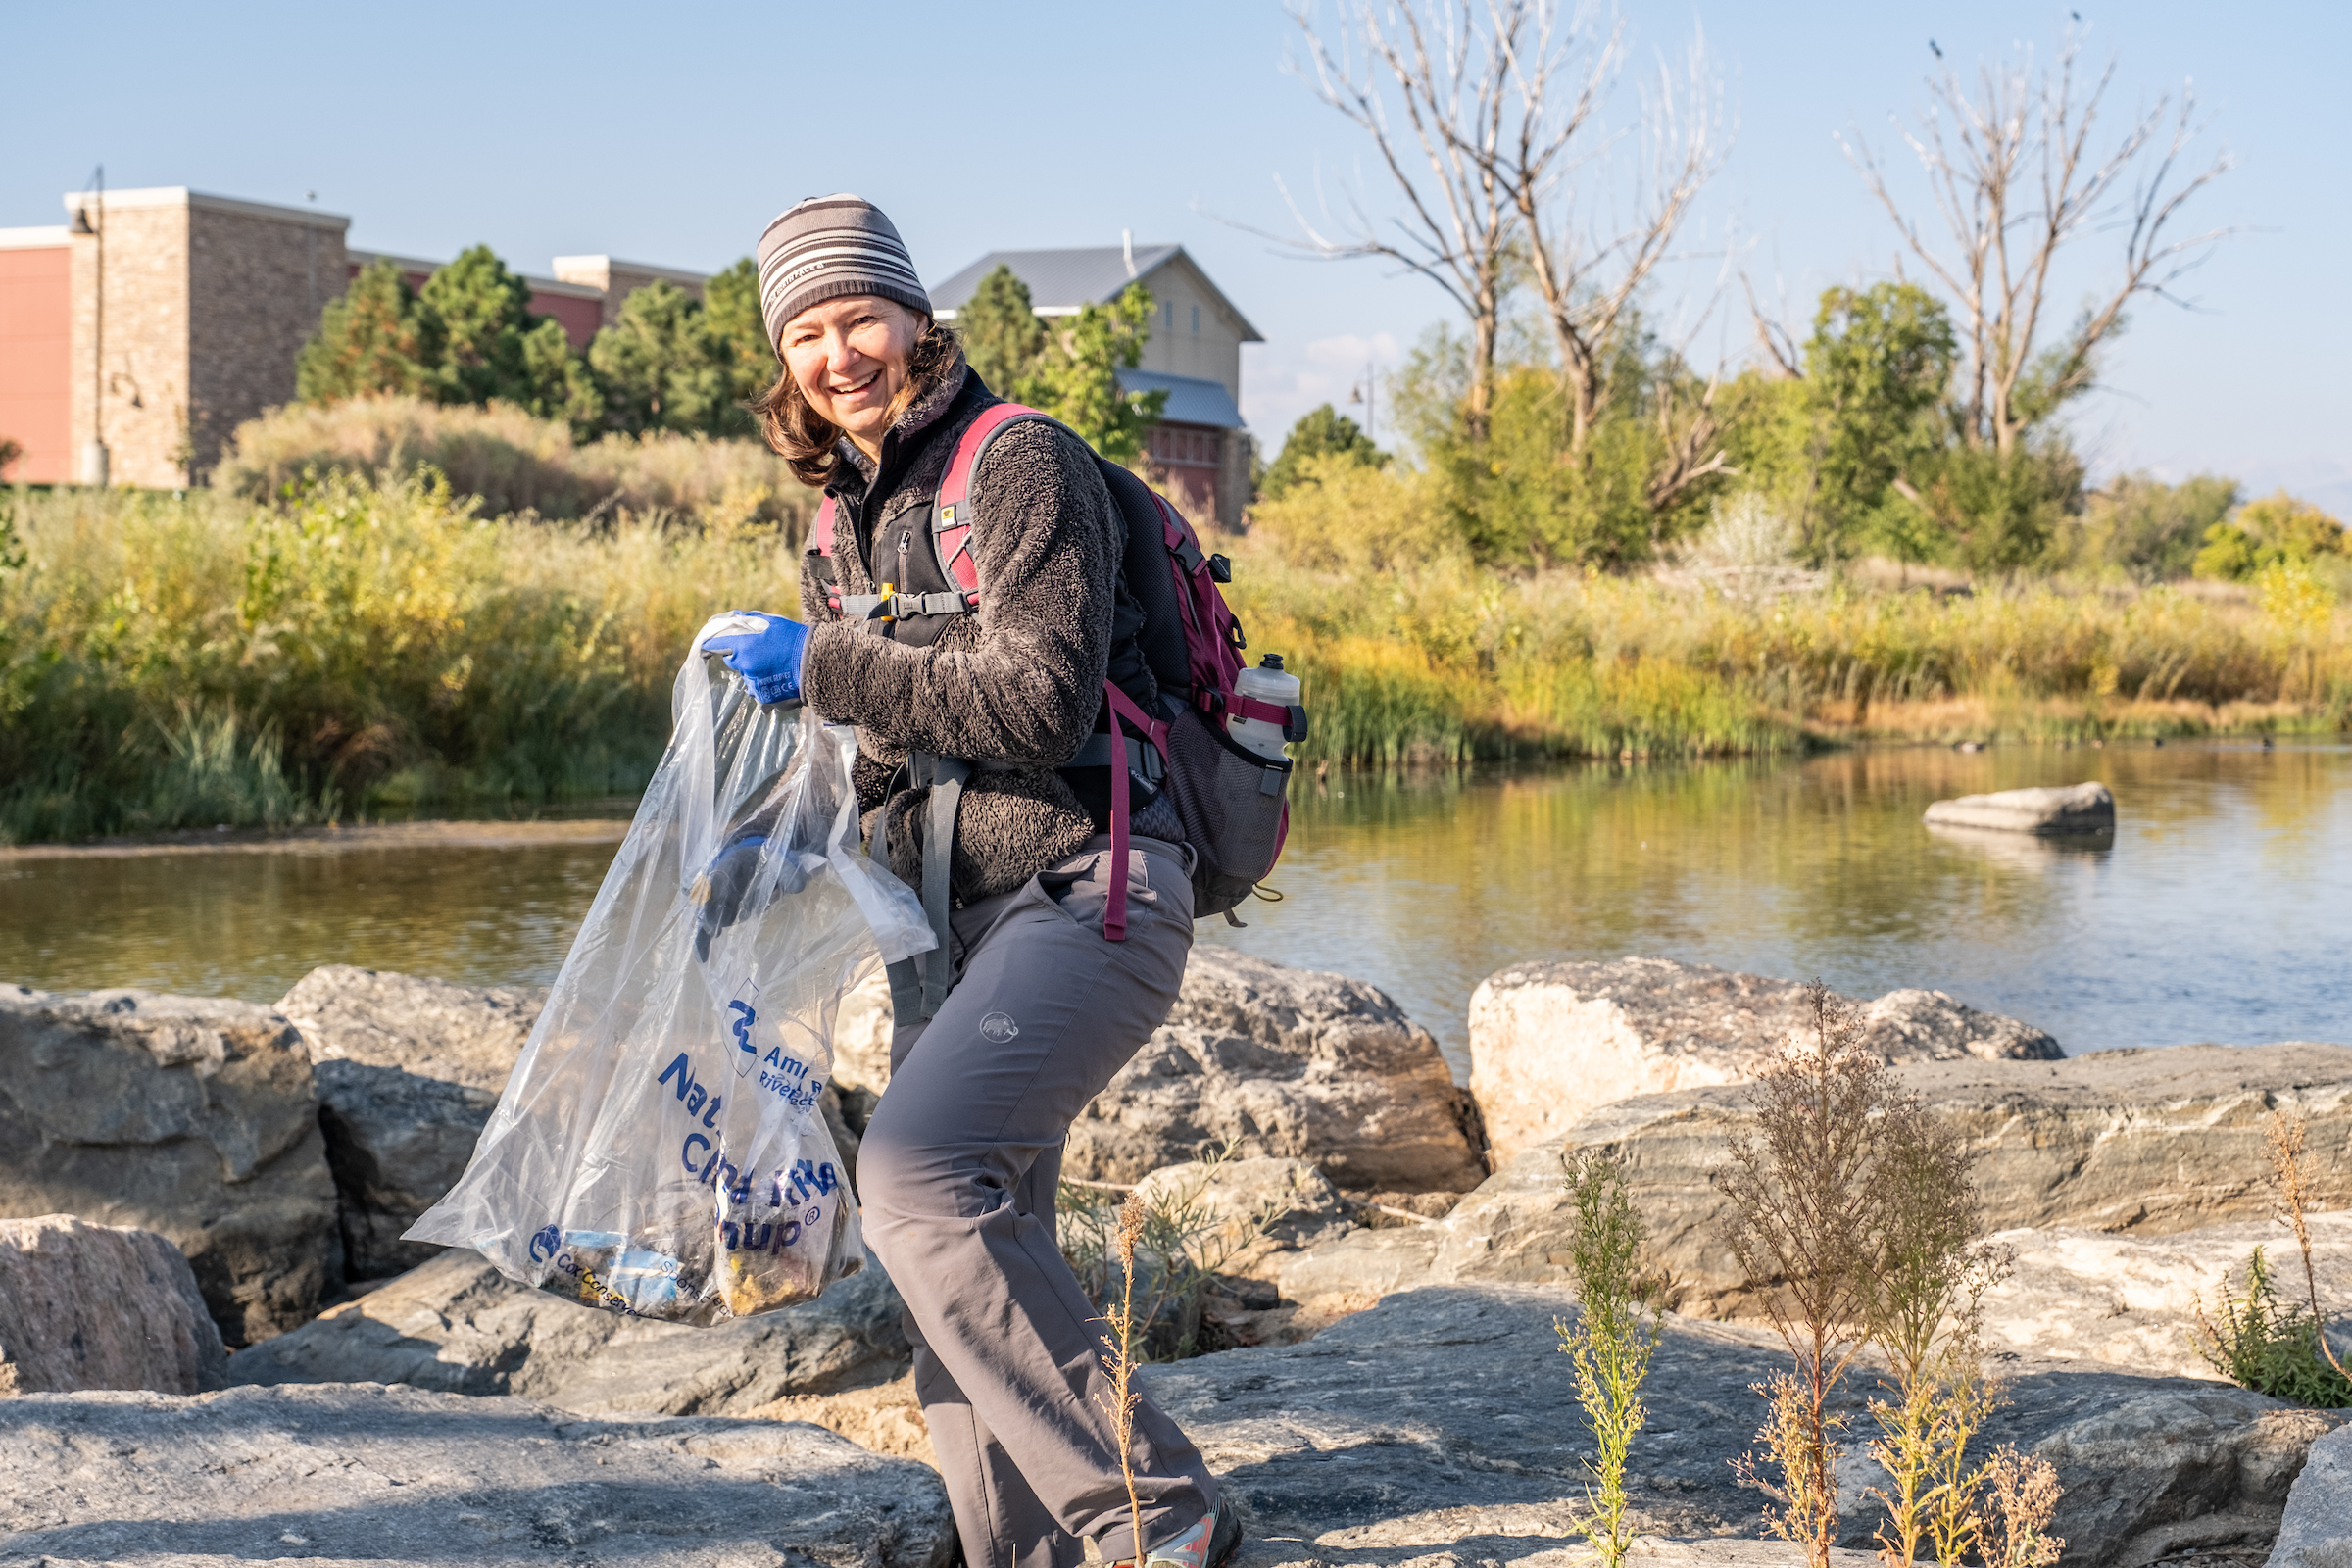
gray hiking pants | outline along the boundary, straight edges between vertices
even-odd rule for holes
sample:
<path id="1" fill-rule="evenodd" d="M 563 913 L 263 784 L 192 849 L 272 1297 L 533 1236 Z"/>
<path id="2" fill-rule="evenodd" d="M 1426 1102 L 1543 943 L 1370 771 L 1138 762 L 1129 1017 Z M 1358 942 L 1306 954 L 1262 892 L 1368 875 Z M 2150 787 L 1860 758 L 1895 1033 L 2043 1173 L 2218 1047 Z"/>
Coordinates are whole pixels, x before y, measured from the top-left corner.
<path id="1" fill-rule="evenodd" d="M 1080 856 L 1040 874 L 1022 888 L 954 913 L 958 979 L 935 1017 L 895 1029 L 891 1080 L 862 1137 L 858 1169 L 866 1239 L 904 1298 L 918 1393 L 970 1568 L 1077 1568 L 1092 1539 L 1108 1561 L 1136 1555 L 1100 1352 L 1103 1326 L 1057 1249 L 1054 1200 L 1068 1126 L 1172 1009 L 1193 939 L 1187 850 L 1146 837 L 1130 841 L 1126 941 L 1107 943 L 1101 930 L 1112 861 L 1104 836 Z M 1214 1510 L 1217 1490 L 1198 1449 L 1148 1396 L 1138 1402 L 1131 1449 L 1148 1544 L 1175 1535 Z"/>

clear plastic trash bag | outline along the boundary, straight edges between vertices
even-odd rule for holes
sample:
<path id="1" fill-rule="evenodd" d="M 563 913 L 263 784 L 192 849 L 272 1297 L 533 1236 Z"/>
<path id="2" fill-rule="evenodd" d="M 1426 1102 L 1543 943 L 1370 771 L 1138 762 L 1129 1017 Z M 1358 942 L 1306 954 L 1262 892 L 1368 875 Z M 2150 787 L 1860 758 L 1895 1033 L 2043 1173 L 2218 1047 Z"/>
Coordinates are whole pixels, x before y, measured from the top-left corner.
<path id="1" fill-rule="evenodd" d="M 633 1316 L 708 1325 L 806 1300 L 861 1266 L 858 1208 L 817 1101 L 832 1072 L 831 1035 L 840 999 L 875 964 L 909 956 L 935 945 L 917 896 L 861 852 L 851 770 L 855 736 L 800 709 L 765 710 L 718 661 L 691 653 L 674 683 L 672 739 L 462 1180 L 406 1234 L 413 1240 L 477 1249 L 514 1280 Z M 732 628 L 718 616 L 695 640 Z"/>

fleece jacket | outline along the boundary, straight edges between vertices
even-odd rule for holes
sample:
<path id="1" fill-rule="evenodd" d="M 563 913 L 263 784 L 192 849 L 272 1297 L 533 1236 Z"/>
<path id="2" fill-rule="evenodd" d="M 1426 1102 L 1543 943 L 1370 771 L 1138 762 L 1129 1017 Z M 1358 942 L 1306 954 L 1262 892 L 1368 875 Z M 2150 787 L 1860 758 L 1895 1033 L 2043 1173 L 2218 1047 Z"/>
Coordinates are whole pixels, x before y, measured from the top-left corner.
<path id="1" fill-rule="evenodd" d="M 1010 770 L 975 771 L 962 791 L 951 867 L 956 904 L 1016 890 L 1039 872 L 1078 855 L 1099 828 L 1057 766 L 1070 759 L 1095 727 L 1111 648 L 1124 526 L 1089 448 L 1059 425 L 1033 420 L 1013 424 L 992 441 L 974 476 L 972 549 L 983 589 L 979 609 L 901 641 L 890 621 L 847 621 L 830 610 L 811 551 L 802 559 L 801 603 L 810 630 L 802 669 L 803 700 L 825 719 L 858 726 L 857 783 L 869 836 L 884 822 L 890 867 L 902 879 L 918 886 L 929 790 L 912 788 L 901 771 L 909 750 L 1015 764 Z M 926 535 L 931 505 L 962 431 L 997 399 L 958 357 L 934 385 L 921 389 L 870 459 L 845 439 L 829 492 L 836 504 L 834 578 L 842 595 L 874 594 L 873 542 L 911 527 Z"/>

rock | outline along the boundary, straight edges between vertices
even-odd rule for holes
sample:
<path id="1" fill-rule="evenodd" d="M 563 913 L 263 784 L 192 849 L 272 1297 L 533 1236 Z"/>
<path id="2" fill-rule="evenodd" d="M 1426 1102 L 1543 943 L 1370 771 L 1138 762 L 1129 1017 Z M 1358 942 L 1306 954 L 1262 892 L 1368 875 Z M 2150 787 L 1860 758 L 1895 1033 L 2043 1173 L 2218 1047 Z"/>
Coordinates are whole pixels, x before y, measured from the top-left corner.
<path id="1" fill-rule="evenodd" d="M 2268 1568 L 2352 1568 L 2352 1428 L 2339 1428 L 2312 1445 L 2306 1465 L 2293 1482 Z"/>
<path id="2" fill-rule="evenodd" d="M 830 1568 L 931 1568 L 948 1560 L 955 1533 L 943 1487 L 925 1466 L 876 1455 L 815 1426 L 740 1420 L 584 1421 L 516 1397 L 469 1398 L 413 1389 L 363 1385 L 233 1390 L 183 1399 L 143 1392 L 39 1395 L 0 1403 L 0 1561 L 135 1562 L 153 1568 L 303 1557 L 382 1563 L 657 1562 L 675 1565 L 825 1564 Z"/>
<path id="3" fill-rule="evenodd" d="M 276 1011 L 241 1002 L 110 990 L 69 997 L 17 990 L 0 1000 L 0 1218 L 70 1213 L 87 1221 L 156 1231 L 183 1251 L 224 1342 L 234 1347 L 263 1340 L 305 1321 L 341 1277 L 334 1187 L 324 1156 L 308 1054 L 294 1028 Z"/>
<path id="4" fill-rule="evenodd" d="M 1157 1206 L 1180 1205 L 1197 1209 L 1203 1221 L 1237 1235 L 1263 1227 L 1268 1240 L 1290 1250 L 1337 1238 L 1354 1228 L 1345 1201 L 1312 1161 L 1264 1157 L 1214 1162 L 1188 1162 L 1149 1172 L 1137 1186 Z"/>
<path id="5" fill-rule="evenodd" d="M 2191 1342 L 2199 1304 L 2213 1312 L 2224 1292 L 2242 1292 L 2246 1265 L 2255 1247 L 2263 1248 L 2283 1303 L 2304 1302 L 2308 1293 L 2294 1237 L 2274 1221 L 2251 1221 L 2156 1236 L 2065 1229 L 2004 1231 L 1990 1240 L 2015 1251 L 2015 1272 L 1986 1295 L 1985 1339 L 1991 1347 L 2052 1359 L 2101 1361 L 2167 1375 L 2208 1378 L 2219 1376 Z M 2311 1215 L 2315 1272 L 2322 1308 L 2335 1315 L 2352 1308 L 2352 1213 Z M 2352 1336 L 2338 1330 L 2338 1342 L 2352 1348 Z"/>
<path id="6" fill-rule="evenodd" d="M 349 1278 L 377 1279 L 417 1266 L 443 1250 L 437 1246 L 399 1240 L 416 1220 L 454 1186 L 466 1167 L 499 1097 L 493 1091 L 349 1059 L 327 1058 L 315 1065 L 326 1152 L 339 1194 L 339 1221 Z"/>
<path id="7" fill-rule="evenodd" d="M 1900 1065 L 1895 1072 L 1976 1148 L 1984 1230 L 2072 1228 L 2158 1237 L 2219 1223 L 2260 1220 L 2270 1207 L 2262 1117 L 2274 1107 L 2307 1113 L 2315 1210 L 2352 1209 L 2352 1047 L 2286 1044 L 2255 1048 L 2193 1046 L 2101 1053 L 2058 1061 L 1938 1061 Z M 1708 1176 L 1724 1159 L 1727 1133 L 1749 1120 L 1745 1092 L 1736 1086 L 1639 1097 L 1596 1108 L 1561 1138 L 1527 1148 L 1441 1222 L 1427 1280 L 1563 1281 L 1571 1217 L 1565 1203 L 1561 1158 L 1568 1148 L 1600 1147 L 1624 1163 L 1655 1262 L 1672 1272 L 1668 1303 L 1691 1316 L 1737 1316 L 1748 1305 L 1749 1288 L 1722 1240 L 1728 1214 Z M 1339 1292 L 1359 1269 L 1367 1282 L 1394 1276 L 1395 1256 L 1359 1232 L 1312 1251 L 1283 1273 Z"/>
<path id="8" fill-rule="evenodd" d="M 1522 964 L 1498 972 L 1480 984 L 1470 1003 L 1471 1088 L 1498 1165 L 1535 1144 L 1558 1137 L 1592 1108 L 1636 1096 L 1749 1080 L 1796 1035 L 1812 1028 L 1804 985 L 1661 958 L 1630 957 L 1612 962 Z M 1890 1061 L 1959 1059 L 2061 1059 L 2064 1052 L 2050 1035 L 2015 1020 L 1980 1012 L 1939 992 L 1903 990 L 1863 1005 L 1861 1044 Z"/>
<path id="9" fill-rule="evenodd" d="M 61 1213 L 33 1219 L 0 1220 L 0 1396 L 96 1389 L 143 1389 L 183 1396 L 221 1386 L 226 1353 L 184 1255 L 166 1238 L 152 1231 L 90 1225 Z"/>
<path id="10" fill-rule="evenodd" d="M 241 1385 L 373 1382 L 477 1396 L 513 1394 L 582 1414 L 735 1415 L 793 1395 L 829 1393 L 895 1377 L 909 1359 L 896 1291 L 870 1253 L 864 1271 L 828 1289 L 817 1300 L 710 1328 L 632 1320 L 512 1283 L 476 1252 L 454 1250 L 290 1333 L 232 1357 L 228 1381 Z"/>
<path id="11" fill-rule="evenodd" d="M 1928 808 L 1923 820 L 1935 825 L 2060 836 L 2111 833 L 2116 826 L 2116 801 L 2103 783 L 2088 782 L 2070 787 L 2024 788 L 1936 802 Z"/>
<path id="12" fill-rule="evenodd" d="M 312 969 L 277 1004 L 300 1031 L 314 1062 L 340 1060 L 401 1069 L 420 1076 L 501 1093 L 548 995 L 547 987 L 466 988 L 434 979 L 335 964 Z"/>
<path id="13" fill-rule="evenodd" d="M 1284 968 L 1220 947 L 1196 946 L 1171 1018 L 1074 1123 L 1064 1154 L 1065 1175 L 1132 1184 L 1153 1169 L 1200 1157 L 1230 1143 L 1237 1156 L 1312 1159 L 1339 1188 L 1466 1192 L 1484 1177 L 1484 1165 L 1466 1127 L 1466 1107 L 1433 1038 L 1374 987 L 1336 975 Z"/>
<path id="14" fill-rule="evenodd" d="M 744 1413 L 761 1420 L 804 1421 L 818 1425 L 877 1453 L 917 1460 L 936 1469 L 938 1463 L 916 1392 L 913 1374 L 909 1372 L 893 1382 L 834 1394 L 787 1396 Z"/>
<path id="15" fill-rule="evenodd" d="M 1145 1370 L 1151 1392 L 1182 1424 L 1254 1519 L 1243 1568 L 1284 1563 L 1578 1562 L 1572 1523 L 1586 1496 L 1583 1463 L 1593 1451 L 1553 1324 L 1576 1311 L 1562 1289 L 1457 1285 L 1404 1292 L 1298 1346 L 1237 1350 Z M 2304 1451 L 2335 1419 L 2227 1386 L 2020 1361 L 2006 1364 L 2011 1404 L 1987 1422 L 1983 1451 L 2008 1442 L 2054 1459 L 2068 1490 L 2053 1528 L 2069 1541 L 2067 1563 L 2103 1568 L 2150 1562 L 2161 1543 L 2238 1549 L 2267 1542 Z M 1787 1364 L 1776 1341 L 1758 1330 L 1670 1318 L 1644 1390 L 1649 1421 L 1635 1446 L 1630 1479 L 1635 1529 L 1675 1539 L 1756 1533 L 1759 1497 L 1736 1486 L 1729 1460 L 1746 1449 L 1764 1412 L 1750 1385 Z M 1874 1374 L 1860 1373 L 1840 1394 L 1838 1409 L 1859 1424 Z M 1876 1519 L 1858 1510 L 1843 1518 L 1842 1544 L 1866 1547 Z M 1749 1545 L 1737 1561 L 1795 1562 Z"/>

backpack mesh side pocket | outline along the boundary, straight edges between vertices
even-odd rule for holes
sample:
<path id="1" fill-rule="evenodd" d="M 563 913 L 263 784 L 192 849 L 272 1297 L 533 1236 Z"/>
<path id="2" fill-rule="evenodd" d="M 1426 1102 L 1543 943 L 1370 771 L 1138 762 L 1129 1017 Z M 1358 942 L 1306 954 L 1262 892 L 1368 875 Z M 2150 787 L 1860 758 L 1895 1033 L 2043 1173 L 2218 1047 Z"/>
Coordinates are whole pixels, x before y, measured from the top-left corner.
<path id="1" fill-rule="evenodd" d="M 1169 724 L 1167 788 L 1198 857 L 1195 880 L 1196 917 L 1225 912 L 1250 897 L 1256 883 L 1270 872 L 1280 853 L 1287 826 L 1287 787 L 1294 763 L 1261 758 L 1233 742 L 1219 725 L 1187 707 Z"/>

